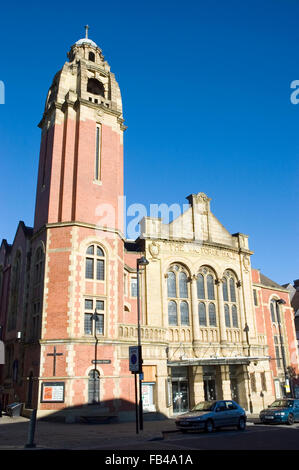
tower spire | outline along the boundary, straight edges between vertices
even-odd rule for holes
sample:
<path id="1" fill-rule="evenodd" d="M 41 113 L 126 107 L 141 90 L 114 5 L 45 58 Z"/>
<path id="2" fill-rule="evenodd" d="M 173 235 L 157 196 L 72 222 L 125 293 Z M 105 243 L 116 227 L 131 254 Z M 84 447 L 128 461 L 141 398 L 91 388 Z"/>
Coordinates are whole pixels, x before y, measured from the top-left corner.
<path id="1" fill-rule="evenodd" d="M 88 34 L 89 26 L 87 25 L 85 25 L 85 38 L 88 39 Z"/>

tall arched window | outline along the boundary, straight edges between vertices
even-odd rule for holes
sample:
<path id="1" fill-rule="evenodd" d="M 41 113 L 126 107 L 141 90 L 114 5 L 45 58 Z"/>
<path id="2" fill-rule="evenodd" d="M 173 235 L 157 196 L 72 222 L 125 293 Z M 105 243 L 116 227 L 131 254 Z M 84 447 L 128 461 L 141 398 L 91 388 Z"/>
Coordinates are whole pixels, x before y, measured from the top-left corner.
<path id="1" fill-rule="evenodd" d="M 199 322 L 200 326 L 207 326 L 206 308 L 206 306 L 204 302 L 200 302 L 198 305 Z"/>
<path id="2" fill-rule="evenodd" d="M 237 280 L 235 274 L 231 271 L 227 269 L 224 274 L 222 281 L 223 285 L 223 299 L 225 303 L 224 306 L 225 322 L 226 328 L 239 328 L 239 315 L 236 285 L 237 287 Z"/>
<path id="3" fill-rule="evenodd" d="M 279 310 L 277 307 L 277 303 L 275 299 L 272 299 L 270 303 L 271 318 L 273 323 L 280 323 L 280 315 Z"/>
<path id="4" fill-rule="evenodd" d="M 189 313 L 190 306 L 189 305 L 189 294 L 188 275 L 184 267 L 178 264 L 176 264 L 171 266 L 167 274 L 167 284 L 168 306 L 168 319 L 169 325 L 176 326 L 186 326 L 190 324 Z"/>
<path id="5" fill-rule="evenodd" d="M 104 261 L 105 256 L 104 252 L 100 246 L 93 244 L 88 247 L 86 251 L 85 279 L 101 280 L 105 280 L 105 259 Z"/>
<path id="6" fill-rule="evenodd" d="M 44 256 L 42 248 L 39 246 L 37 250 L 36 250 L 33 262 L 33 276 L 32 289 L 31 312 L 31 319 L 30 330 L 29 335 L 31 340 L 35 340 L 39 338 L 40 332 L 41 319 L 42 307 L 42 295 L 43 291 L 42 286 L 44 262 Z"/>
<path id="7" fill-rule="evenodd" d="M 94 370 L 91 370 L 89 374 L 88 385 L 88 402 L 89 404 L 98 403 L 100 402 L 100 375 L 98 371 L 93 369 Z"/>
<path id="8" fill-rule="evenodd" d="M 207 266 L 201 267 L 197 276 L 197 297 L 200 301 L 198 305 L 199 325 L 204 326 L 217 327 L 217 308 L 215 303 L 210 301 L 216 300 L 216 296 L 215 283 L 216 278 L 215 274 L 213 270 Z"/>
<path id="9" fill-rule="evenodd" d="M 12 330 L 16 328 L 18 308 L 19 296 L 20 285 L 21 267 L 21 253 L 18 251 L 15 257 L 12 270 L 12 278 L 10 298 L 10 309 L 8 323 L 8 331 Z"/>

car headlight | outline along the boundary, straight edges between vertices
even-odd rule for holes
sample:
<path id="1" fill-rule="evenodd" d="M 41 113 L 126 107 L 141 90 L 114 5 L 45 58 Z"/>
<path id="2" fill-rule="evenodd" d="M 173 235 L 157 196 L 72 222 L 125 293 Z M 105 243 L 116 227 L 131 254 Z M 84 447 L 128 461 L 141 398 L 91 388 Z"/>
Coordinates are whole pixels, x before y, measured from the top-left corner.
<path id="1" fill-rule="evenodd" d="M 275 416 L 284 416 L 287 414 L 284 412 L 279 412 L 275 413 Z"/>

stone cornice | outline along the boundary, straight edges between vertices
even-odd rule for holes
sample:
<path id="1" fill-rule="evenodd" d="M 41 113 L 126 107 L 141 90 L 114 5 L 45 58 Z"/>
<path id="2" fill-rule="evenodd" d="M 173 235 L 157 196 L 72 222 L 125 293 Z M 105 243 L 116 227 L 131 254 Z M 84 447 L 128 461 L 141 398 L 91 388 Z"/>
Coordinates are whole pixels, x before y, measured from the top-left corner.
<path id="1" fill-rule="evenodd" d="M 286 293 L 289 293 L 288 289 L 286 289 L 282 287 L 280 288 L 272 286 L 267 286 L 263 284 L 259 283 L 252 282 L 253 286 L 257 287 L 274 291 L 278 291 Z"/>
<path id="2" fill-rule="evenodd" d="M 45 225 L 45 229 L 51 228 L 62 227 L 75 226 L 94 229 L 95 230 L 100 230 L 108 232 L 117 234 L 123 241 L 126 241 L 124 234 L 119 230 L 113 228 L 107 227 L 103 227 L 93 224 L 77 221 L 68 221 L 64 222 L 59 222 L 49 223 Z"/>

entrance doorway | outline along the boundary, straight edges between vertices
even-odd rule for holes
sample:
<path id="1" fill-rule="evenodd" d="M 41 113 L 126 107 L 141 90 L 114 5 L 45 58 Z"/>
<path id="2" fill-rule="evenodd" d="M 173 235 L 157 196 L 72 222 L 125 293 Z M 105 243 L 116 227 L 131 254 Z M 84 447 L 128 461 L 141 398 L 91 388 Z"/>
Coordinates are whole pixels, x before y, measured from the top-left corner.
<path id="1" fill-rule="evenodd" d="M 188 367 L 172 367 L 171 373 L 172 379 L 172 396 L 173 412 L 174 414 L 181 413 L 185 412 L 189 410 L 189 384 L 188 371 Z"/>
<path id="2" fill-rule="evenodd" d="M 239 396 L 238 375 L 238 366 L 234 365 L 230 365 L 229 367 L 230 379 L 230 384 L 231 394 L 232 400 L 233 400 L 238 403 L 239 403 Z"/>
<path id="3" fill-rule="evenodd" d="M 172 384 L 172 391 L 173 409 L 173 413 L 181 413 L 185 412 L 189 410 L 189 391 L 188 382 L 186 381 L 173 381 Z"/>
<path id="4" fill-rule="evenodd" d="M 216 375 L 216 368 L 212 366 L 203 366 L 203 372 L 204 394 L 204 399 L 207 401 L 216 400 L 217 398 Z"/>

